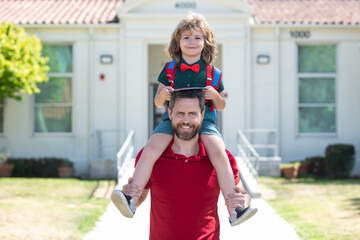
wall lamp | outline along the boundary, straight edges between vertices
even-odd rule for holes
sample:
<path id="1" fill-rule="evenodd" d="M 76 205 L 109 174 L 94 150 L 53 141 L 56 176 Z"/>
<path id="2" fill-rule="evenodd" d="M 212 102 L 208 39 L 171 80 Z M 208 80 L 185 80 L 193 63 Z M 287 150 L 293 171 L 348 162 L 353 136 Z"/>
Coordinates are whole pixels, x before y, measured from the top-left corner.
<path id="1" fill-rule="evenodd" d="M 259 55 L 257 55 L 257 64 L 263 64 L 261 65 L 269 64 L 270 62 L 270 57 L 269 55 L 261 54 Z"/>
<path id="2" fill-rule="evenodd" d="M 103 64 L 112 64 L 113 62 L 113 56 L 109 54 L 102 54 L 104 55 L 100 55 L 100 63 Z"/>

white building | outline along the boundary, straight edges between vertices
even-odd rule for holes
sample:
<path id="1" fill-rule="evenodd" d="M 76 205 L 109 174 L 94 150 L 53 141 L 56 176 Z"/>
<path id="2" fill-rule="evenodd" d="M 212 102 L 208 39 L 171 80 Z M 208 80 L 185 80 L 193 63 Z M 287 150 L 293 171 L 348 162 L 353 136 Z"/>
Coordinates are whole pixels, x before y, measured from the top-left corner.
<path id="1" fill-rule="evenodd" d="M 279 155 L 286 162 L 324 154 L 327 145 L 335 143 L 353 144 L 358 152 L 360 147 L 360 2 L 356 0 L 342 1 L 314 0 L 305 1 L 259 0 L 194 0 L 190 1 L 168 0 L 90 0 L 86 1 L 66 0 L 29 0 L 25 1 L 3 0 L 0 6 L 0 22 L 12 21 L 25 27 L 27 32 L 41 38 L 46 54 L 51 55 L 50 82 L 41 86 L 43 92 L 37 96 L 26 96 L 24 101 L 7 100 L 3 109 L 3 117 L 0 122 L 0 144 L 9 147 L 13 157 L 65 157 L 75 162 L 76 174 L 80 176 L 89 172 L 90 162 L 99 159 L 115 159 L 115 155 L 129 130 L 134 128 L 136 151 L 145 145 L 153 127 L 157 112 L 152 103 L 154 87 L 158 75 L 168 58 L 164 50 L 177 23 L 189 10 L 204 14 L 211 26 L 215 29 L 219 51 L 215 64 L 223 71 L 223 79 L 227 95 L 227 106 L 221 115 L 220 125 L 228 149 L 236 154 L 237 129 L 275 129 L 278 133 L 278 139 L 275 143 Z M 353 174 L 360 175 L 360 155 L 357 153 Z M 108 146 L 99 147 L 97 134 L 102 134 L 103 144 Z"/>

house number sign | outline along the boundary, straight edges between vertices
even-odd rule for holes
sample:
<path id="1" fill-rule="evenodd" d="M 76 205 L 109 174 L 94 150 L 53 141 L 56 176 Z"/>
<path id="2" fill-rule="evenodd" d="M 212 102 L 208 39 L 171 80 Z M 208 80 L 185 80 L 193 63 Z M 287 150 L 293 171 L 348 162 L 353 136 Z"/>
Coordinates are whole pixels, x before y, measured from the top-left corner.
<path id="1" fill-rule="evenodd" d="M 176 2 L 175 4 L 175 8 L 180 9 L 196 9 L 197 5 L 197 3 L 196 2 L 192 2 L 180 1 L 181 2 Z"/>
<path id="2" fill-rule="evenodd" d="M 306 38 L 306 39 L 310 38 L 311 34 L 311 32 L 309 31 L 290 31 L 290 34 L 291 38 L 297 38 L 295 39 L 302 38 L 300 39 Z"/>

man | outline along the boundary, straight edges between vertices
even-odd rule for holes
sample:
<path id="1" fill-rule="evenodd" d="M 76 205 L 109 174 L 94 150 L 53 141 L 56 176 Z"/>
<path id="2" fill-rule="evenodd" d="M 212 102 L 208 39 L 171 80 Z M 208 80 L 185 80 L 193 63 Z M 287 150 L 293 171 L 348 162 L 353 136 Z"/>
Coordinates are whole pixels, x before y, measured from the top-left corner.
<path id="1" fill-rule="evenodd" d="M 168 111 L 174 133 L 174 138 L 163 154 L 156 162 L 153 168 L 149 182 L 141 194 L 139 188 L 131 184 L 125 185 L 122 191 L 129 196 L 140 196 L 139 206 L 151 188 L 150 235 L 150 239 L 209 239 L 214 240 L 219 239 L 220 229 L 217 211 L 217 204 L 220 191 L 215 171 L 206 153 L 205 149 L 199 136 L 199 132 L 204 114 L 204 96 L 201 90 L 173 91 Z M 226 197 L 226 205 L 239 210 L 234 217 L 244 216 L 243 221 L 254 215 L 258 209 L 250 208 L 250 197 L 241 184 L 235 158 L 227 151 L 233 171 L 235 181 L 237 185 L 236 194 Z M 137 161 L 142 154 L 141 150 L 137 157 Z"/>

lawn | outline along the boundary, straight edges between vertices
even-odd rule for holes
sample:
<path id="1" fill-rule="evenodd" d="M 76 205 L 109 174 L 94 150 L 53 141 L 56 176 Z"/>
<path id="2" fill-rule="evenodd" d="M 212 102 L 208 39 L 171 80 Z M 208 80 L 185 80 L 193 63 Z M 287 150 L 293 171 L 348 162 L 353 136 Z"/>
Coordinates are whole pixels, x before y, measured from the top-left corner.
<path id="1" fill-rule="evenodd" d="M 302 178 L 290 180 L 286 180 L 281 178 L 260 178 L 259 181 L 263 191 L 263 198 L 286 220 L 291 224 L 302 239 L 307 240 L 360 240 L 360 179 L 336 180 L 331 180 L 308 178 Z"/>
<path id="2" fill-rule="evenodd" d="M 29 178 L 0 178 L 0 239 L 7 240 L 21 240 L 25 239 L 29 240 L 56 239 L 66 240 L 80 239 L 95 226 L 95 222 L 105 211 L 107 206 L 110 202 L 109 195 L 115 186 L 115 181 L 89 181 L 74 179 L 59 179 Z"/>

